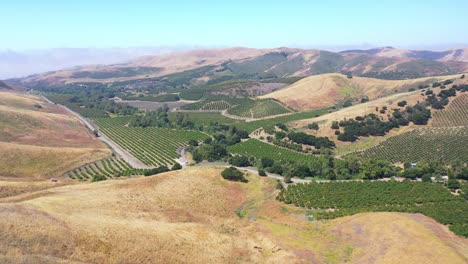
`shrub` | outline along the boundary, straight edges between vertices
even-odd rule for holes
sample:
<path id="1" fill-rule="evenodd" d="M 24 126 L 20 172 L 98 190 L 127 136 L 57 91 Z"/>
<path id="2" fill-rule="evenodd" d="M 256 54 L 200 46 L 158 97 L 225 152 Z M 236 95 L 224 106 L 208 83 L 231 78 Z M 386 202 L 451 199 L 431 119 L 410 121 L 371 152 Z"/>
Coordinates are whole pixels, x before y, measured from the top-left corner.
<path id="1" fill-rule="evenodd" d="M 248 157 L 239 155 L 236 155 L 229 159 L 229 164 L 234 165 L 232 166 L 242 167 L 246 167 L 251 165 L 249 160 Z"/>
<path id="2" fill-rule="evenodd" d="M 401 101 L 396 104 L 400 107 L 403 107 L 407 105 L 407 101 Z"/>
<path id="3" fill-rule="evenodd" d="M 162 166 L 160 167 L 146 170 L 143 175 L 145 176 L 149 176 L 165 172 L 168 172 L 169 170 L 170 169 L 166 166 Z"/>
<path id="4" fill-rule="evenodd" d="M 267 175 L 264 169 L 259 169 L 258 171 L 258 175 L 263 177 L 267 176 Z"/>
<path id="5" fill-rule="evenodd" d="M 333 121 L 331 127 L 333 129 L 339 129 L 339 125 L 337 121 Z"/>
<path id="6" fill-rule="evenodd" d="M 182 169 L 182 168 L 181 164 L 177 163 L 176 163 L 172 166 L 171 170 L 173 170 L 171 171 L 178 170 Z"/>
<path id="7" fill-rule="evenodd" d="M 98 174 L 100 175 L 93 175 L 92 178 L 91 182 L 96 182 L 103 181 L 107 179 L 104 175 Z"/>
<path id="8" fill-rule="evenodd" d="M 280 190 L 284 190 L 285 189 L 283 185 L 280 180 L 277 180 L 277 182 L 276 189 Z"/>
<path id="9" fill-rule="evenodd" d="M 319 128 L 319 126 L 317 122 L 312 122 L 314 123 L 308 124 L 307 128 L 309 129 L 318 130 Z"/>
<path id="10" fill-rule="evenodd" d="M 274 160 L 269 158 L 261 158 L 261 164 L 262 168 L 266 168 L 271 167 L 274 165 Z"/>
<path id="11" fill-rule="evenodd" d="M 233 167 L 228 167 L 230 168 L 225 169 L 221 174 L 224 179 L 232 181 L 247 182 L 248 182 L 243 173 L 237 169 Z"/>
<path id="12" fill-rule="evenodd" d="M 452 190 L 460 189 L 460 182 L 458 180 L 454 179 L 449 179 L 447 183 L 447 187 Z"/>

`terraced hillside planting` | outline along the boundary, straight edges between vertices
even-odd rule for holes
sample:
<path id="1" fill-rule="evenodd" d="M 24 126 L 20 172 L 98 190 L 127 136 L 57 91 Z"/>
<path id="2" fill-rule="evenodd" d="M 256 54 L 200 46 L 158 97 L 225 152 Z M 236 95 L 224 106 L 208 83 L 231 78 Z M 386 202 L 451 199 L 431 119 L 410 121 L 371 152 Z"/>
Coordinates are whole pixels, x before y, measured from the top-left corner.
<path id="1" fill-rule="evenodd" d="M 420 128 L 392 137 L 377 145 L 363 151 L 355 152 L 349 155 L 355 155 L 364 159 L 373 158 L 379 158 L 388 160 L 392 162 L 416 162 L 422 160 L 428 161 L 441 160 L 448 162 L 458 160 L 465 162 L 468 160 L 468 149 L 465 142 L 468 142 L 468 127 L 441 128 Z"/>
<path id="2" fill-rule="evenodd" d="M 256 139 L 249 139 L 249 140 L 242 142 L 232 146 L 228 147 L 228 150 L 233 153 L 254 157 L 259 158 L 269 158 L 273 159 L 278 162 L 285 161 L 290 161 L 300 163 L 306 163 L 309 161 L 316 159 L 314 156 L 307 155 L 299 153 L 289 150 L 285 149 L 262 142 Z"/>
<path id="3" fill-rule="evenodd" d="M 207 135 L 195 131 L 179 130 L 163 128 L 148 127 L 150 128 L 130 127 L 125 126 L 129 120 L 126 116 L 119 118 L 106 118 L 94 119 L 102 132 L 143 163 L 150 166 L 173 165 L 179 156 L 176 152 L 177 149 L 188 144 L 189 139 L 200 140 L 206 139 Z"/>
<path id="4" fill-rule="evenodd" d="M 433 111 L 433 118 L 432 127 L 443 127 L 464 126 L 468 125 L 468 93 L 463 93 L 456 98 L 448 104 L 444 110 Z"/>
<path id="5" fill-rule="evenodd" d="M 144 169 L 135 169 L 130 166 L 127 162 L 120 158 L 111 157 L 111 158 L 104 159 L 78 168 L 65 174 L 66 177 L 73 179 L 85 180 L 98 181 L 117 177 L 126 176 L 141 175 L 144 173 Z"/>
<path id="6" fill-rule="evenodd" d="M 460 235 L 468 236 L 468 209 L 467 202 L 461 197 L 452 195 L 449 190 L 442 185 L 433 183 L 415 182 L 368 182 L 343 182 L 313 183 L 301 184 L 290 186 L 279 194 L 278 199 L 286 203 L 308 208 L 313 209 L 313 216 L 317 219 L 331 219 L 348 215 L 365 212 L 386 211 L 422 213 L 433 218 L 439 222 L 445 224 L 449 224 L 451 229 Z"/>

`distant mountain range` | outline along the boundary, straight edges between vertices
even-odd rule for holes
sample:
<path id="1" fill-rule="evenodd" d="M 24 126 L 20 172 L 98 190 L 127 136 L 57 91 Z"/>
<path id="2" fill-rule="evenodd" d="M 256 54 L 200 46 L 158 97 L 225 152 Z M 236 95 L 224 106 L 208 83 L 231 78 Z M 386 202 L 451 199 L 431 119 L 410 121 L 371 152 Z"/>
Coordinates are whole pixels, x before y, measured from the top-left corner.
<path id="1" fill-rule="evenodd" d="M 75 67 L 80 65 L 103 64 L 123 63 L 140 56 L 151 54 L 159 54 L 187 49 L 186 47 L 154 47 L 150 48 L 63 48 L 39 50 L 19 51 L 14 51 L 10 50 L 0 51 L 0 79 L 26 76 L 33 74 L 65 69 Z"/>
<path id="2" fill-rule="evenodd" d="M 26 83 L 43 83 L 54 84 L 76 82 L 99 82 L 103 83 L 141 79 L 158 78 L 188 71 L 197 71 L 196 77 L 191 78 L 188 83 L 200 83 L 218 79 L 247 79 L 280 78 L 298 76 L 308 76 L 326 73 L 343 73 L 358 76 L 386 79 L 408 79 L 440 75 L 455 74 L 468 71 L 468 48 L 451 49 L 446 51 L 412 50 L 406 50 L 386 47 L 363 50 L 359 49 L 336 52 L 321 50 L 288 48 L 262 49 L 238 48 L 196 50 L 144 56 L 120 64 L 108 65 L 86 66 L 34 75 L 20 80 Z"/>

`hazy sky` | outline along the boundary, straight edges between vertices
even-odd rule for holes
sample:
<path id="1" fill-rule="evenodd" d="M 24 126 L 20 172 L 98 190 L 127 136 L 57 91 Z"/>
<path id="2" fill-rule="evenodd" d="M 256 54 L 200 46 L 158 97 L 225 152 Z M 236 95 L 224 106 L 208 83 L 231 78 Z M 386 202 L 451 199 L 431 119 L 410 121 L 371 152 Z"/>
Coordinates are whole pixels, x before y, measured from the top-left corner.
<path id="1" fill-rule="evenodd" d="M 160 1 L 76 0 L 72 1 L 30 0 L 15 0 L 1 2 L 0 28 L 1 36 L 0 49 L 11 49 L 18 50 L 36 48 L 79 47 L 123 47 L 146 46 L 171 46 L 175 45 L 274 47 L 282 46 L 299 47 L 309 47 L 331 45 L 357 45 L 368 43 L 377 46 L 390 45 L 402 47 L 415 46 L 425 47 L 443 44 L 467 43 L 468 13 L 468 0 L 415 1 L 410 0 L 347 1 L 328 0 L 314 1 L 310 0 L 264 1 L 247 0 L 217 1 L 190 1 L 172 0 Z"/>

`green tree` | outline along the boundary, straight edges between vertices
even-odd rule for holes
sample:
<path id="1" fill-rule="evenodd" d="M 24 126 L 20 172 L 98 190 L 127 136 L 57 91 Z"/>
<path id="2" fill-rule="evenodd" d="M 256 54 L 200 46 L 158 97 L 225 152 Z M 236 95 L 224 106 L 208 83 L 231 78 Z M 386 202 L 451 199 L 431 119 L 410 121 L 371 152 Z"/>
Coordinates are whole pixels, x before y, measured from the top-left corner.
<path id="1" fill-rule="evenodd" d="M 247 182 L 249 181 L 245 178 L 243 173 L 237 169 L 233 167 L 228 167 L 230 168 L 226 168 L 221 174 L 224 179 L 232 181 Z"/>
<path id="2" fill-rule="evenodd" d="M 455 190 L 460 188 L 460 182 L 458 180 L 454 179 L 449 179 L 447 183 L 447 187 L 451 190 Z"/>

